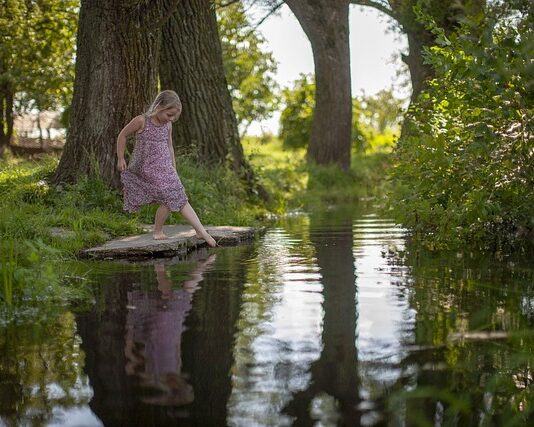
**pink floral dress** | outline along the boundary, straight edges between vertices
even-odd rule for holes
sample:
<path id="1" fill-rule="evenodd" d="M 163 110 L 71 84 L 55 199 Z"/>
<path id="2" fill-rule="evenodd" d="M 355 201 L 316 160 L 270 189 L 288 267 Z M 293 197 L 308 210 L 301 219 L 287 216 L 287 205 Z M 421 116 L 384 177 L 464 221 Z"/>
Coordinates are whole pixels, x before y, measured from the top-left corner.
<path id="1" fill-rule="evenodd" d="M 124 193 L 124 211 L 135 212 L 143 205 L 153 203 L 163 204 L 172 211 L 180 211 L 188 201 L 187 195 L 174 167 L 168 145 L 169 138 L 170 124 L 157 126 L 152 121 L 150 117 L 145 116 L 145 126 L 141 133 L 136 134 L 136 143 L 131 160 L 126 170 L 122 172 L 121 177 Z"/>

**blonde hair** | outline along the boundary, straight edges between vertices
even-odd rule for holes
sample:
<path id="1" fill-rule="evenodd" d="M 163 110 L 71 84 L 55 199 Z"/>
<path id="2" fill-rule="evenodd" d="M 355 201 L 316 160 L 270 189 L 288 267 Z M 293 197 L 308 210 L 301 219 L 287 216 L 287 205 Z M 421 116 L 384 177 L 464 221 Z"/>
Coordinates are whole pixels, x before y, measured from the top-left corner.
<path id="1" fill-rule="evenodd" d="M 149 108 L 145 113 L 145 115 L 152 116 L 158 107 L 165 109 L 176 107 L 181 111 L 182 109 L 182 104 L 176 92 L 172 90 L 164 90 L 158 94 Z"/>

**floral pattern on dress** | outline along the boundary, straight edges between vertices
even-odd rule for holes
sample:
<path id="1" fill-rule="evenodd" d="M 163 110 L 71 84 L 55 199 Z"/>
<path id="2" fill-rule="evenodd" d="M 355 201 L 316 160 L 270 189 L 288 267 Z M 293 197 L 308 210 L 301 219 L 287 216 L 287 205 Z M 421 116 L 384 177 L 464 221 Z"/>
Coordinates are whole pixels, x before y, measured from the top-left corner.
<path id="1" fill-rule="evenodd" d="M 145 126 L 141 133 L 136 134 L 136 142 L 131 160 L 126 170 L 121 173 L 121 180 L 124 192 L 124 211 L 135 212 L 144 204 L 156 203 L 164 205 L 172 211 L 179 211 L 187 204 L 188 199 L 180 179 L 174 167 L 168 145 L 170 124 L 158 126 L 154 124 L 149 116 L 145 116 Z"/>

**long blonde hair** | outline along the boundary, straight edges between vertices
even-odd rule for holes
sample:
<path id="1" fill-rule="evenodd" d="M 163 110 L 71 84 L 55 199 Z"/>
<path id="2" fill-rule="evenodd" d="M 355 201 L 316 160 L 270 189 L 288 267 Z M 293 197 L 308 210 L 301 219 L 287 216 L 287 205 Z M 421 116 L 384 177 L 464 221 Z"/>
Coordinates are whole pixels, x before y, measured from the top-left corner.
<path id="1" fill-rule="evenodd" d="M 172 90 L 164 90 L 158 94 L 149 108 L 145 113 L 145 115 L 152 116 L 158 107 L 165 109 L 176 107 L 181 111 L 182 109 L 182 104 L 176 92 Z"/>

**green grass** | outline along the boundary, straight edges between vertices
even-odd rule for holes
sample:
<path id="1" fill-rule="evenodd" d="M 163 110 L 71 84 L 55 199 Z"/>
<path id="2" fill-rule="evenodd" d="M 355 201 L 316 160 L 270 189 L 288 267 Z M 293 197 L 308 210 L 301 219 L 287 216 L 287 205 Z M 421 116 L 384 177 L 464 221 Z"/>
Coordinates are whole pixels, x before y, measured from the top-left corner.
<path id="1" fill-rule="evenodd" d="M 310 209 L 321 208 L 326 205 L 353 202 L 364 199 L 375 198 L 382 198 L 385 193 L 384 188 L 387 184 L 385 176 L 390 163 L 391 151 L 381 140 L 377 143 L 377 150 L 364 153 L 352 153 L 351 169 L 345 173 L 335 166 L 320 166 L 307 164 L 305 149 L 284 150 L 281 141 L 276 138 L 263 139 L 252 137 L 246 137 L 243 142 L 245 152 L 264 185 L 273 196 L 274 202 L 268 207 L 271 211 L 281 213 L 296 209 Z"/>

